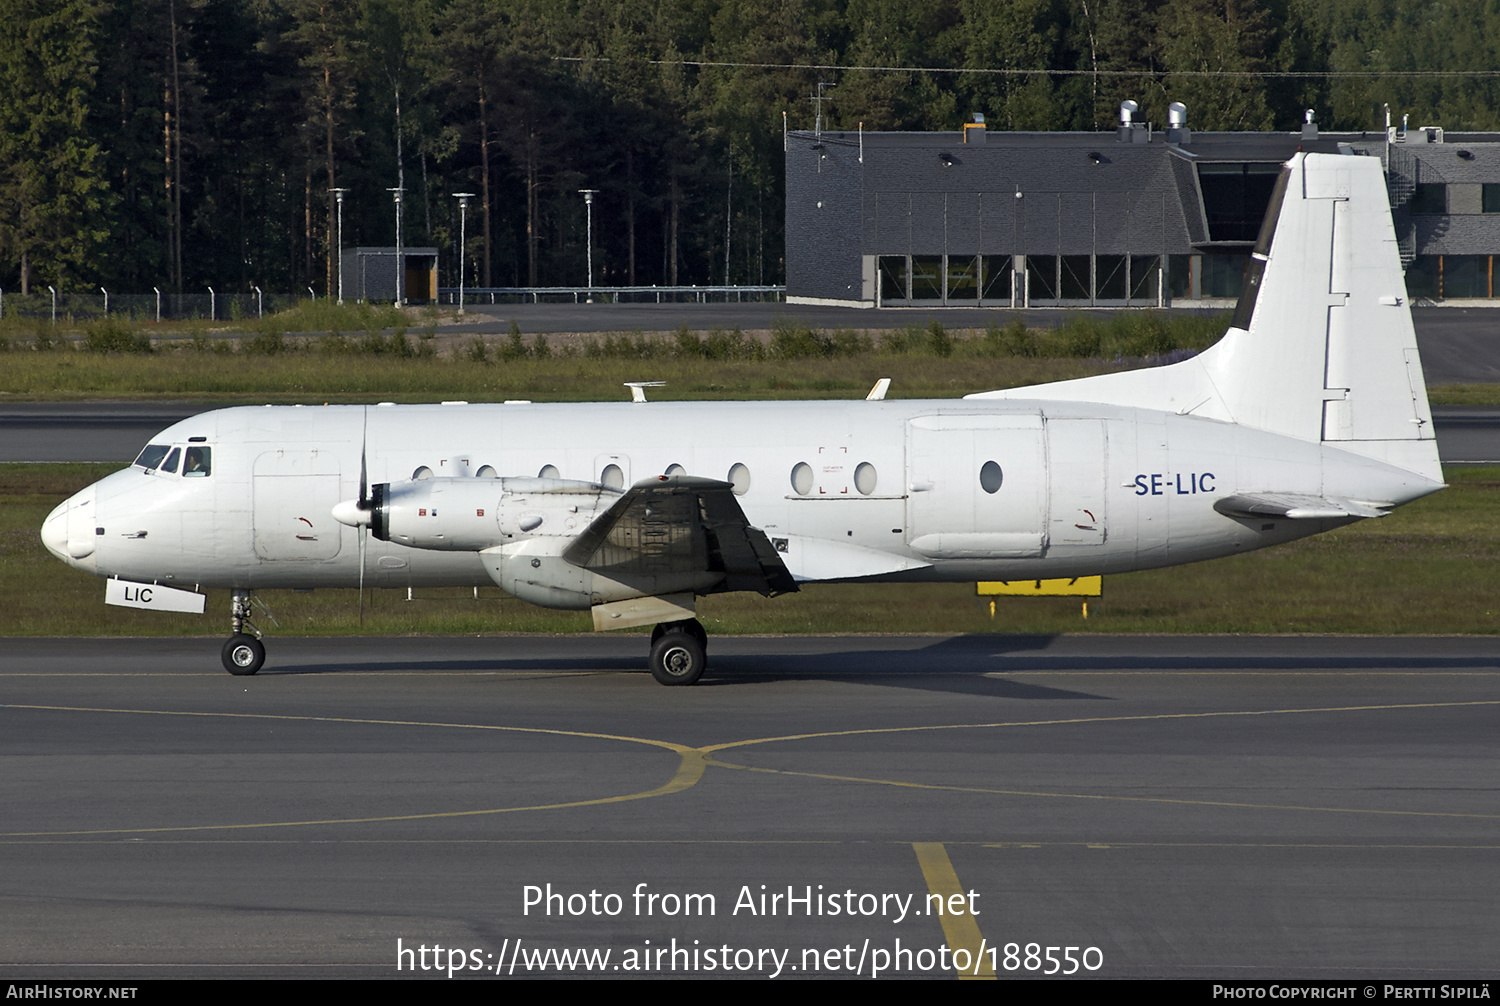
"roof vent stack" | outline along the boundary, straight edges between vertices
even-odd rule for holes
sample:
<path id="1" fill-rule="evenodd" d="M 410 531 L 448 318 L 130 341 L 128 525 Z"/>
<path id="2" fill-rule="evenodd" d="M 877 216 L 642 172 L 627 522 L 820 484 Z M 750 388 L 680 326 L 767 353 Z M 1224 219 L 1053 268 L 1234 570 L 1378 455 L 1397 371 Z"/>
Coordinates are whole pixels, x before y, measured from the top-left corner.
<path id="1" fill-rule="evenodd" d="M 1301 139 L 1305 141 L 1318 139 L 1318 128 L 1315 119 L 1315 110 L 1310 108 L 1305 110 L 1304 117 L 1304 121 L 1301 127 Z"/>
<path id="2" fill-rule="evenodd" d="M 973 122 L 963 124 L 963 143 L 968 144 L 984 144 L 986 137 L 985 117 L 983 113 L 972 113 Z"/>
<path id="3" fill-rule="evenodd" d="M 1131 143 L 1143 143 L 1148 141 L 1145 124 L 1134 122 L 1134 115 L 1139 109 L 1138 103 L 1128 99 L 1121 103 L 1119 112 L 1120 122 L 1117 137 L 1120 142 Z"/>
<path id="4" fill-rule="evenodd" d="M 1173 101 L 1168 107 L 1168 117 L 1167 142 L 1180 145 L 1191 143 L 1191 133 L 1187 123 L 1187 109 L 1185 104 Z"/>

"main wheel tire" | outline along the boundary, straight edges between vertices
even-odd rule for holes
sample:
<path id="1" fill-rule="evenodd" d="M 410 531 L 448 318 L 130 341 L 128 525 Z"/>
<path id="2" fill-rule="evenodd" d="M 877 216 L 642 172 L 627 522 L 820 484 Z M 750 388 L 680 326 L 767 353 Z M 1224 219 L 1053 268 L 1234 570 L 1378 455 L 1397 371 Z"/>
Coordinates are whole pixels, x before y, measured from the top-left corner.
<path id="1" fill-rule="evenodd" d="M 263 665 L 265 657 L 265 648 L 263 643 L 255 637 L 247 634 L 234 634 L 226 641 L 221 653 L 223 665 L 229 673 L 239 676 L 254 675 Z"/>
<path id="2" fill-rule="evenodd" d="M 702 674 L 706 665 L 706 649 L 693 632 L 674 627 L 666 630 L 659 636 L 651 648 L 650 663 L 652 675 L 660 683 L 666 685 L 690 685 L 696 682 Z"/>

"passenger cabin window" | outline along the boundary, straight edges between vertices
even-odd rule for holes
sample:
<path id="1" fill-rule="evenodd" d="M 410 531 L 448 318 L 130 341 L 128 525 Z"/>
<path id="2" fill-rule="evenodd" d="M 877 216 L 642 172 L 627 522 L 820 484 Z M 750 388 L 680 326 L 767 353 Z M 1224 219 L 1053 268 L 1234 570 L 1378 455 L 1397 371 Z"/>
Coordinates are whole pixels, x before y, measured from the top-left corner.
<path id="1" fill-rule="evenodd" d="M 211 448 L 204 446 L 188 447 L 185 453 L 182 475 L 186 477 L 208 477 L 211 472 Z"/>

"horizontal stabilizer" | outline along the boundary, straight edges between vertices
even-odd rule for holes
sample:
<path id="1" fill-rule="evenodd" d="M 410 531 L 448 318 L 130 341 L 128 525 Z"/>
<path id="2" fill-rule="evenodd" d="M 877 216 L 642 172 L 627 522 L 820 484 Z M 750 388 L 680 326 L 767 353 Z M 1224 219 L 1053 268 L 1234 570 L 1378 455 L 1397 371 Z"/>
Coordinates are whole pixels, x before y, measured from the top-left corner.
<path id="1" fill-rule="evenodd" d="M 1363 502 L 1346 499 L 1332 499 L 1312 494 L 1296 493 L 1249 493 L 1230 496 L 1215 502 L 1214 509 L 1227 516 L 1245 518 L 1322 519 L 1371 518 L 1385 516 L 1396 504 Z"/>

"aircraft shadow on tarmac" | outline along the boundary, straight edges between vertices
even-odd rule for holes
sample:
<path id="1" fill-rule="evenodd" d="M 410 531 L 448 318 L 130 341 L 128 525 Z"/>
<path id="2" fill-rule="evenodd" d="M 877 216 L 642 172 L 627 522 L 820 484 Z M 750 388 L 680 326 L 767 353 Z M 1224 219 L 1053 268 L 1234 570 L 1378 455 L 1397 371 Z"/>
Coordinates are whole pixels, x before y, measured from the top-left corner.
<path id="1" fill-rule="evenodd" d="M 924 646 L 869 646 L 872 640 L 851 638 L 843 649 L 839 637 L 807 637 L 805 647 L 797 647 L 796 640 L 782 637 L 764 652 L 746 652 L 731 639 L 722 639 L 724 648 L 742 652 L 710 653 L 708 670 L 697 688 L 719 688 L 793 681 L 821 680 L 1003 698 L 1050 699 L 1105 698 L 1094 693 L 1016 681 L 1006 675 L 1051 671 L 1097 672 L 1255 672 L 1420 670 L 1447 671 L 1496 667 L 1490 654 L 1435 655 L 1342 655 L 1326 652 L 1256 655 L 1252 652 L 1233 653 L 1085 654 L 1048 652 L 1057 636 L 972 634 L 941 639 Z M 536 644 L 528 642 L 526 655 L 506 656 L 498 639 L 496 655 L 479 658 L 384 660 L 376 662 L 308 661 L 266 668 L 261 675 L 322 674 L 363 671 L 447 672 L 478 671 L 551 674 L 646 673 L 642 653 L 551 657 L 538 654 Z M 1160 638 L 1163 651 L 1180 650 L 1193 646 L 1192 637 Z M 1256 641 L 1246 640 L 1247 651 Z"/>
<path id="2" fill-rule="evenodd" d="M 1048 699 L 1100 698 L 1092 694 L 1011 681 L 999 676 L 1012 669 L 1004 651 L 1013 647 L 1032 649 L 1045 645 L 1051 637 L 973 635 L 943 639 L 926 646 L 885 648 L 851 645 L 846 651 L 839 648 L 837 638 L 811 638 L 804 652 L 710 653 L 708 669 L 696 687 L 705 688 L 756 685 L 789 681 L 823 680 L 1009 698 Z M 557 658 L 537 656 L 507 657 L 499 652 L 492 658 L 393 660 L 350 662 L 316 661 L 265 667 L 260 676 L 362 672 L 445 672 L 482 671 L 549 674 L 647 673 L 642 654 Z"/>

